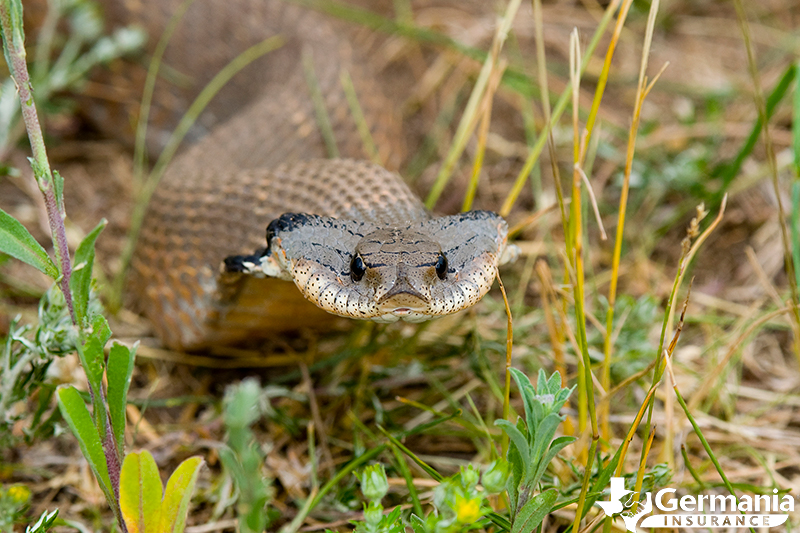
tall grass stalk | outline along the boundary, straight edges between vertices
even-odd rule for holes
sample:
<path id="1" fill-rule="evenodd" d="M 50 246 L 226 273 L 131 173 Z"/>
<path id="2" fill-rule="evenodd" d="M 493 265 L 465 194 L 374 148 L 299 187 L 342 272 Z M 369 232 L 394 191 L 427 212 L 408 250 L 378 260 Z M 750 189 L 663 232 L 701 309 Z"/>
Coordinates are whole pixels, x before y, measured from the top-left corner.
<path id="1" fill-rule="evenodd" d="M 574 273 L 573 288 L 579 357 L 578 361 L 579 429 L 583 434 L 586 430 L 586 421 L 587 415 L 591 426 L 591 443 L 588 453 L 581 458 L 585 465 L 584 475 L 572 531 L 577 532 L 581 521 L 599 437 L 594 397 L 594 390 L 586 331 L 583 252 L 582 193 L 581 189 L 582 179 L 580 171 L 582 138 L 579 122 L 579 105 L 581 64 L 580 39 L 576 28 L 570 36 L 570 85 L 572 89 L 572 114 L 574 155 L 572 188 L 569 223 L 569 231 L 566 236 L 567 256 L 571 269 Z"/>
<path id="2" fill-rule="evenodd" d="M 428 209 L 433 209 L 451 176 L 460 157 L 480 117 L 479 106 L 487 89 L 492 72 L 496 69 L 500 52 L 511 29 L 511 25 L 521 3 L 521 0 L 510 0 L 503 17 L 498 25 L 492 44 L 491 52 L 484 62 L 455 134 L 453 142 L 442 164 L 425 202 Z"/>
<path id="3" fill-rule="evenodd" d="M 610 375 L 611 371 L 613 323 L 622 246 L 630 182 L 637 135 L 643 103 L 647 95 L 660 74 L 649 85 L 646 74 L 655 21 L 659 6 L 659 0 L 654 0 L 651 5 L 647 23 L 637 86 L 633 116 L 629 132 L 624 172 L 619 204 L 617 225 L 612 260 L 612 266 L 608 297 L 608 306 L 606 316 L 606 331 L 604 339 L 604 357 L 601 374 L 601 384 L 604 390 L 608 391 L 611 385 Z M 607 442 L 610 438 L 610 403 L 606 402 L 600 407 L 601 431 L 602 438 Z"/>
<path id="4" fill-rule="evenodd" d="M 794 343 L 794 351 L 798 364 L 800 364 L 800 297 L 795 269 L 800 266 L 794 264 L 791 243 L 786 214 L 784 209 L 774 148 L 768 126 L 767 108 L 763 93 L 749 25 L 744 6 L 741 0 L 735 0 L 734 3 L 747 55 L 748 66 L 753 83 L 755 105 L 762 125 L 762 132 L 767 161 L 778 209 L 778 221 L 780 229 L 784 255 L 784 263 L 791 294 Z"/>
<path id="5" fill-rule="evenodd" d="M 528 156 L 523 166 L 505 199 L 499 212 L 503 216 L 508 216 L 541 153 L 545 144 L 550 137 L 550 133 L 569 103 L 572 89 L 569 84 L 562 92 L 553 109 L 549 120 L 531 148 Z M 583 60 L 580 65 L 580 74 L 584 72 L 598 44 L 613 16 L 619 7 L 621 0 L 613 0 L 606 9 L 602 18 L 583 55 Z"/>

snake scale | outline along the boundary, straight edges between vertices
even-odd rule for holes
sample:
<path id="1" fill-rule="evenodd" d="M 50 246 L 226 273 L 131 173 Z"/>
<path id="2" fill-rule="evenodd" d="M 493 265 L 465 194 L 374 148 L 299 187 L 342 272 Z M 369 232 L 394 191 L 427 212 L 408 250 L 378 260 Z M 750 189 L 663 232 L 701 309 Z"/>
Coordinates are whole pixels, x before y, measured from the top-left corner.
<path id="1" fill-rule="evenodd" d="M 369 162 L 339 78 L 345 70 L 351 77 L 380 159 L 391 169 L 400 163 L 404 152 L 396 106 L 386 99 L 368 69 L 368 56 L 349 43 L 348 32 L 316 13 L 281 1 L 237 0 L 222 2 L 195 0 L 180 23 L 164 56 L 165 72 L 155 91 L 154 120 L 164 128 L 149 137 L 157 145 L 211 76 L 245 48 L 275 34 L 285 41 L 281 48 L 243 69 L 212 103 L 189 136 L 199 140 L 173 160 L 151 199 L 131 266 L 129 291 L 166 346 L 186 350 L 239 342 L 309 323 L 330 321 L 331 314 L 389 322 L 400 319 L 419 321 L 464 309 L 478 301 L 490 288 L 508 236 L 505 221 L 494 213 L 478 211 L 434 218 L 396 173 Z M 142 24 L 152 37 L 160 35 L 179 1 L 119 0 L 105 6 L 110 21 Z M 308 60 L 321 91 L 340 157 L 328 160 L 302 61 Z"/>

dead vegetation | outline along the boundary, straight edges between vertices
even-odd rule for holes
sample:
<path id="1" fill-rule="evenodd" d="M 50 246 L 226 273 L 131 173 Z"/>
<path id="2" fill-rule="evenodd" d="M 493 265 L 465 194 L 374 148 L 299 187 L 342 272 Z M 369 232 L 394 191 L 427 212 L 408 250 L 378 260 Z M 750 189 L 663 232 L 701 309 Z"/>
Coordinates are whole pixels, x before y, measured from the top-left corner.
<path id="1" fill-rule="evenodd" d="M 584 147 L 581 165 L 591 186 L 608 240 L 603 240 L 583 181 L 579 235 L 562 222 L 556 179 L 567 199 L 573 186 L 574 135 L 568 105 L 507 216 L 523 256 L 502 274 L 514 322 L 512 365 L 533 377 L 539 369 L 560 370 L 568 386 L 583 382 L 564 410 L 563 434 L 579 437 L 552 465 L 550 482 L 559 487 L 567 504 L 546 519 L 542 531 L 563 531 L 572 523 L 593 431 L 581 358 L 590 359 L 599 438 L 597 461 L 605 461 L 622 445 L 637 414 L 646 413 L 631 441 L 621 471 L 635 476 L 649 435 L 654 436 L 644 463 L 650 479 L 690 492 L 722 487 L 723 481 L 673 393 L 676 386 L 729 481 L 741 492 L 800 491 L 800 350 L 784 254 L 799 254 L 797 178 L 797 81 L 776 101 L 769 122 L 770 151 L 760 137 L 731 175 L 724 172 L 742 152 L 759 116 L 739 18 L 732 2 L 663 2 L 657 16 L 647 71 L 650 81 L 669 62 L 642 105 L 634 155 L 625 154 L 636 96 L 649 5 L 634 2 L 621 30 L 590 142 Z M 349 528 L 347 521 L 363 517 L 354 476 L 346 474 L 317 499 L 320 490 L 355 458 L 390 442 L 388 434 L 445 477 L 462 465 L 488 465 L 501 438 L 493 420 L 503 417 L 507 320 L 501 295 L 496 289 L 473 310 L 422 325 L 353 324 L 350 332 L 322 337 L 310 330 L 299 339 L 279 339 L 265 347 L 221 349 L 209 354 L 180 354 L 160 349 L 142 318 L 123 308 L 112 320 L 112 330 L 122 341 L 142 340 L 129 397 L 127 450 L 148 449 L 164 473 L 192 454 L 206 458 L 189 519 L 189 532 L 234 530 L 234 490 L 218 459 L 225 436 L 221 402 L 226 386 L 251 375 L 259 378 L 266 407 L 254 430 L 266 459 L 262 474 L 271 481 L 272 530 L 288 527 L 310 499 L 316 504 L 296 527 L 305 531 Z M 404 171 L 423 198 L 431 190 L 457 134 L 462 113 L 483 64 L 455 46 L 428 43 L 417 30 L 433 30 L 466 47 L 489 51 L 503 5 L 444 1 L 399 3 L 382 13 L 407 25 L 380 33 L 360 28 L 355 38 L 373 49 L 382 75 L 404 113 L 410 155 Z M 491 123 L 470 135 L 436 206 L 442 213 L 461 209 L 476 157 L 484 153 L 475 207 L 500 211 L 545 124 L 536 64 L 536 26 L 541 23 L 551 105 L 570 84 L 570 40 L 575 28 L 583 52 L 602 20 L 605 4 L 546 2 L 538 19 L 530 2 L 520 6 L 501 57 L 507 61 L 504 80 L 492 89 Z M 72 246 L 103 216 L 112 223 L 99 242 L 100 282 L 114 278 L 132 204 L 130 154 L 68 113 L 62 111 L 48 118 L 52 161 L 65 177 Z M 57 507 L 62 518 L 90 530 L 108 530 L 111 515 L 71 433 L 63 431 L 25 444 L 22 439 L 36 407 L 36 396 L 18 407 L 30 412 L 13 427 L 15 446 L 0 451 L 0 483 L 25 485 L 32 493 L 23 524 Z M 797 57 L 800 9 L 790 1 L 745 6 L 762 92 L 769 98 Z M 48 278 L 11 259 L 0 264 L 0 333 L 5 334 L 16 314 L 35 322 L 38 297 L 50 286 Z M 25 224 L 42 243 L 50 233 L 22 157 L 9 160 L 23 176 L 0 178 L 0 206 Z M 391 506 L 409 503 L 409 478 L 424 504 L 432 499 L 432 477 L 411 458 L 389 447 L 373 458 L 388 465 Z M 580 132 L 591 109 L 616 19 L 612 19 L 585 68 L 578 93 Z M 702 202 L 709 214 L 690 235 L 694 244 L 720 211 L 728 194 L 723 219 L 697 251 L 676 289 L 685 238 Z M 691 279 L 693 285 L 683 327 L 666 372 L 658 350 L 662 329 L 669 347 Z M 614 267 L 614 248 L 626 162 L 630 162 L 630 186 L 619 266 Z M 77 358 L 67 356 L 51 369 L 53 383 L 83 383 Z M 583 343 L 574 303 L 578 282 L 583 293 L 586 330 Z M 788 226 L 788 249 L 782 240 L 774 173 Z M 611 280 L 617 291 L 611 334 L 605 330 Z M 578 239 L 584 251 L 580 273 L 568 245 Z M 653 410 L 645 410 L 655 368 L 665 376 L 653 389 Z M 512 389 L 512 410 L 523 411 L 516 389 Z M 790 531 L 800 520 L 796 511 L 785 528 Z M 676 316 L 663 326 L 670 304 Z M 603 362 L 607 334 L 610 358 Z"/>

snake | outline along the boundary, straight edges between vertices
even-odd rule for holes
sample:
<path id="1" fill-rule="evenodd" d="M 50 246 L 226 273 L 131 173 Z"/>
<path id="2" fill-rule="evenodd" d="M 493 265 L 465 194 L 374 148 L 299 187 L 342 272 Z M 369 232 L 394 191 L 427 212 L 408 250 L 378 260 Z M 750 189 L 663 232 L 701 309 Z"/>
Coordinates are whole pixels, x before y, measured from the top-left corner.
<path id="1" fill-rule="evenodd" d="M 225 2 L 196 0 L 180 21 L 162 60 L 168 73 L 155 86 L 150 142 L 158 145 L 212 75 L 244 49 L 272 36 L 279 36 L 284 45 L 243 69 L 204 112 L 188 136 L 197 141 L 172 160 L 149 203 L 131 264 L 127 285 L 136 308 L 149 318 L 161 343 L 176 350 L 202 350 L 210 346 L 241 343 L 307 325 L 323 327 L 342 317 L 388 322 L 400 320 L 416 322 L 457 312 L 473 305 L 491 288 L 499 265 L 509 254 L 507 223 L 491 211 L 474 211 L 435 217 L 396 172 L 405 150 L 396 104 L 386 97 L 369 66 L 369 48 L 352 44 L 352 31 L 315 12 L 290 3 L 268 0 L 236 0 Z M 179 1 L 119 0 L 104 5 L 111 22 L 142 24 L 151 35 L 161 35 Z M 344 73 L 352 80 L 363 119 L 360 124 L 342 81 Z M 320 124 L 327 124 L 337 153 L 332 155 Z M 364 124 L 376 149 L 366 149 Z M 113 109 L 103 118 L 110 122 Z"/>

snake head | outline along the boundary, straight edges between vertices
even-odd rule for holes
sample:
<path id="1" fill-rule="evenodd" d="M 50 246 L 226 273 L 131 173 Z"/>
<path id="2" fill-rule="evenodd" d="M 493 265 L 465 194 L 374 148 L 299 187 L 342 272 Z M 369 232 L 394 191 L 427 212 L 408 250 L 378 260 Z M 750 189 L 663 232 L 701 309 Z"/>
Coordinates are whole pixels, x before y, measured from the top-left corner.
<path id="1" fill-rule="evenodd" d="M 420 322 L 436 316 L 450 314 L 475 304 L 490 288 L 496 275 L 498 263 L 506 247 L 507 224 L 499 215 L 486 211 L 473 211 L 456 215 L 425 220 L 398 227 L 383 227 L 370 223 L 304 214 L 288 213 L 271 222 L 267 230 L 267 251 L 260 256 L 259 272 L 267 275 L 292 280 L 308 300 L 333 314 L 382 322 L 393 322 L 401 319 L 411 322 Z"/>

